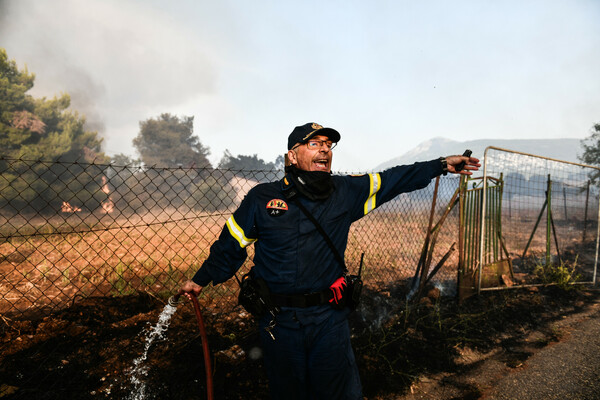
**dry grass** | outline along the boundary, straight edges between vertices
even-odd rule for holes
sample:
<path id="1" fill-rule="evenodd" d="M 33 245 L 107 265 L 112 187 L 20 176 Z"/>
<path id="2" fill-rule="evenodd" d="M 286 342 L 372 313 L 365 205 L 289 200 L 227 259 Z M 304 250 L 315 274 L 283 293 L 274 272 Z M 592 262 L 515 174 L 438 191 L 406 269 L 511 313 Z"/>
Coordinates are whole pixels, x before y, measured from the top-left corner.
<path id="1" fill-rule="evenodd" d="M 13 238 L 0 245 L 0 269 L 4 299 L 2 310 L 6 308 L 5 302 L 19 302 L 19 308 L 40 305 L 48 303 L 57 304 L 77 293 L 84 295 L 107 294 L 126 294 L 134 290 L 158 292 L 172 289 L 207 257 L 209 247 L 219 234 L 226 217 L 218 215 L 202 215 L 173 222 L 166 222 L 172 215 L 164 213 L 117 220 L 107 226 L 90 227 L 87 232 L 65 234 L 35 235 Z M 35 226 L 30 222 L 26 227 L 43 232 L 47 224 L 45 220 L 42 225 Z"/>
<path id="2" fill-rule="evenodd" d="M 164 212 L 131 216 L 109 221 L 101 221 L 84 231 L 85 219 L 71 217 L 69 223 L 75 225 L 82 233 L 58 234 L 42 234 L 11 238 L 0 245 L 0 272 L 3 278 L 1 288 L 5 294 L 0 310 L 7 311 L 14 305 L 21 309 L 49 304 L 59 304 L 76 295 L 128 294 L 134 291 L 148 291 L 155 294 L 170 293 L 186 278 L 190 277 L 208 256 L 210 246 L 219 235 L 228 215 L 224 214 L 184 215 Z M 418 260 L 426 227 L 423 221 L 425 214 L 408 218 L 387 212 L 375 212 L 352 226 L 346 257 L 351 270 L 357 270 L 361 252 L 365 253 L 364 279 L 381 282 L 410 276 Z M 64 229 L 66 220 L 21 220 L 21 231 L 54 232 Z M 209 295 L 225 296 L 236 291 L 235 280 L 221 288 L 213 288 Z M 244 271 L 252 264 L 248 261 Z"/>
<path id="3" fill-rule="evenodd" d="M 49 306 L 59 306 L 78 295 L 124 295 L 139 291 L 146 291 L 155 295 L 166 296 L 178 288 L 182 281 L 192 276 L 208 255 L 210 246 L 219 235 L 230 212 L 205 214 L 169 209 L 142 214 L 123 215 L 118 218 L 93 215 L 27 219 L 20 217 L 9 219 L 13 237 L 0 244 L 0 290 L 4 297 L 0 301 L 0 311 L 4 312 Z M 421 252 L 429 217 L 429 210 L 406 209 L 402 211 L 384 207 L 353 224 L 350 232 L 346 257 L 349 269 L 354 273 L 358 270 L 361 253 L 365 253 L 363 276 L 366 283 L 374 288 L 383 287 L 394 281 L 410 279 L 414 274 Z M 515 215 L 503 225 L 507 244 L 512 258 L 518 259 L 535 222 L 529 214 Z M 456 209 L 449 216 L 441 230 L 434 251 L 432 268 L 458 239 L 458 219 Z M 234 279 L 225 284 L 206 290 L 204 294 L 234 305 L 237 285 Z M 581 231 L 570 227 L 560 220 L 560 246 L 575 248 L 580 244 Z M 455 282 L 459 254 L 455 251 L 438 274 L 435 280 Z M 528 254 L 539 255 L 545 251 L 545 227 L 539 227 Z M 252 264 L 249 259 L 241 271 L 246 271 Z M 62 233 L 68 229 L 80 233 Z M 438 204 L 439 211 L 446 205 Z M 249 254 L 251 260 L 253 251 L 250 247 Z M 437 212 L 436 222 L 442 211 Z M 23 236 L 14 235 L 15 230 Z"/>

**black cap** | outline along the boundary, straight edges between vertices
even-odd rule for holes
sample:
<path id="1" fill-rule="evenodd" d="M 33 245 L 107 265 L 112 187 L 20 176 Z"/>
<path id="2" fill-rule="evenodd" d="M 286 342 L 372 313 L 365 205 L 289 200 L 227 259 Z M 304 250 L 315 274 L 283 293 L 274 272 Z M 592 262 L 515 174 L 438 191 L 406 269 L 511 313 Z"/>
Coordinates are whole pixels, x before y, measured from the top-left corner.
<path id="1" fill-rule="evenodd" d="M 339 133 L 335 130 L 331 128 L 325 128 L 320 125 L 316 123 L 308 123 L 303 125 L 295 127 L 291 134 L 289 135 L 288 140 L 288 150 L 291 150 L 296 144 L 301 143 L 307 143 L 310 139 L 316 135 L 322 135 L 327 137 L 333 142 L 338 142 L 341 137 Z"/>

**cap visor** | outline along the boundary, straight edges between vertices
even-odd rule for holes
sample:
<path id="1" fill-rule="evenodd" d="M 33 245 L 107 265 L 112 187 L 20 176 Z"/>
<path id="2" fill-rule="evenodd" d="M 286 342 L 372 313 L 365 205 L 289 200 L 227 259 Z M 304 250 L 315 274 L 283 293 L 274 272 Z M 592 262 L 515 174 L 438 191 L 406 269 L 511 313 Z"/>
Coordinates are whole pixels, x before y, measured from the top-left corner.
<path id="1" fill-rule="evenodd" d="M 339 142 L 339 141 L 341 137 L 339 133 L 335 130 L 331 128 L 324 128 L 316 130 L 310 134 L 304 142 L 306 142 L 311 139 L 315 136 L 320 135 L 328 137 L 332 142 Z"/>

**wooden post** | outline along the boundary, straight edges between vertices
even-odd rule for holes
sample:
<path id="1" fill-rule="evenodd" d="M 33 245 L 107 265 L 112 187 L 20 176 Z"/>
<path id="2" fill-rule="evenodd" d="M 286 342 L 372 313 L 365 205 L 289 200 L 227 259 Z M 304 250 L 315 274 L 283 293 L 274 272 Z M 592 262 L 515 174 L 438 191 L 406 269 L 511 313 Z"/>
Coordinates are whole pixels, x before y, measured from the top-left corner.
<path id="1" fill-rule="evenodd" d="M 411 286 L 411 289 L 409 293 L 409 298 L 414 295 L 419 289 L 424 275 L 425 279 L 428 273 L 424 270 L 429 247 L 430 243 L 431 234 L 435 212 L 435 208 L 437 199 L 440 177 L 438 175 L 435 182 L 433 197 L 428 226 L 422 250 Z"/>

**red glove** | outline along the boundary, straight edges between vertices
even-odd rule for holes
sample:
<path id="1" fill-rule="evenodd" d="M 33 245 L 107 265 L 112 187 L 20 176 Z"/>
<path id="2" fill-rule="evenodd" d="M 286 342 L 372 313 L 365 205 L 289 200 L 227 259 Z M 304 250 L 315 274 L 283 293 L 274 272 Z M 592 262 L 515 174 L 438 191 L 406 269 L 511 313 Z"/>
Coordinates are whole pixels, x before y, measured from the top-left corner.
<path id="1" fill-rule="evenodd" d="M 330 286 L 330 290 L 332 291 L 332 298 L 328 301 L 331 303 L 335 302 L 337 305 L 342 300 L 344 288 L 346 287 L 346 281 L 344 276 L 343 276 L 339 278 Z"/>

